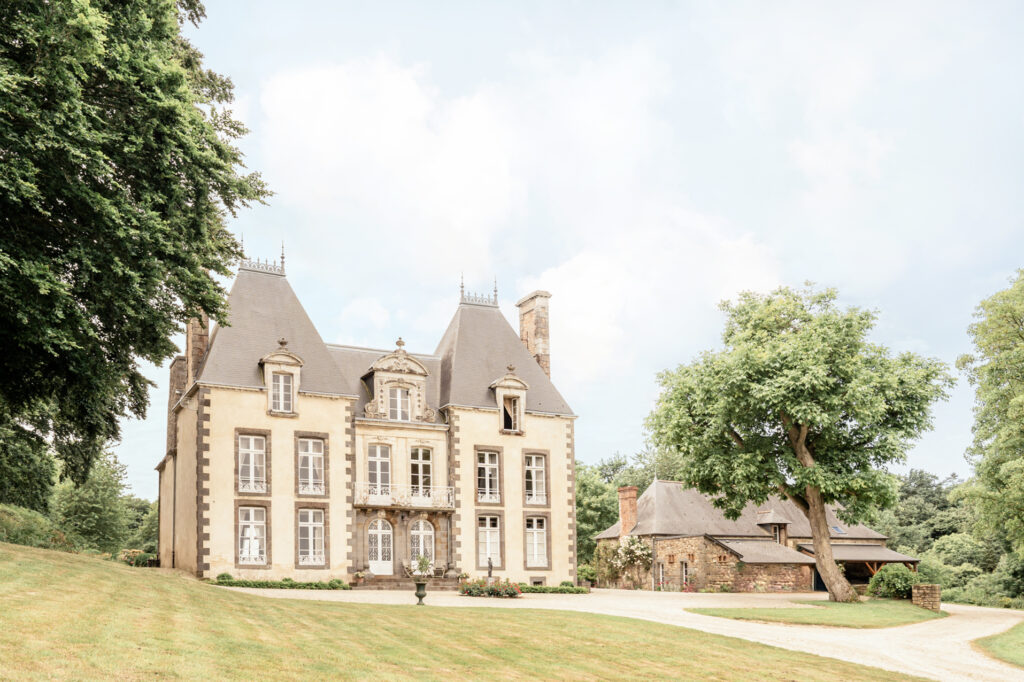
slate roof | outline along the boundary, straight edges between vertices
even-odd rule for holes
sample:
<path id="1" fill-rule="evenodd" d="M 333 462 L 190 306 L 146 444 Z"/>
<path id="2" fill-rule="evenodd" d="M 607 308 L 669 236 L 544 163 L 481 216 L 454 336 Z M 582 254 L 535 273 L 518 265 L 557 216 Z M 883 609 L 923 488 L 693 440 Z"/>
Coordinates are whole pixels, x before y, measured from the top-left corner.
<path id="1" fill-rule="evenodd" d="M 278 339 L 285 338 L 289 349 L 304 361 L 299 391 L 354 396 L 353 387 L 342 374 L 312 322 L 283 275 L 240 268 L 229 294 L 228 307 L 229 326 L 217 327 L 211 337 L 209 351 L 199 373 L 199 381 L 211 384 L 255 388 L 264 388 L 259 366 L 260 359 L 279 348 Z"/>
<path id="2" fill-rule="evenodd" d="M 903 562 L 918 563 L 919 559 L 897 552 L 884 546 L 873 544 L 858 544 L 832 543 L 833 558 L 837 561 L 868 561 Z M 802 543 L 797 546 L 802 550 L 813 553 L 813 543 Z"/>
<path id="3" fill-rule="evenodd" d="M 774 497 L 763 505 L 748 504 L 736 520 L 728 520 L 722 511 L 713 505 L 710 498 L 679 482 L 654 481 L 637 500 L 637 522 L 629 535 L 677 535 L 682 536 L 709 535 L 719 537 L 772 538 L 771 532 L 760 526 L 759 510 L 769 512 L 773 523 L 787 523 L 789 537 L 811 537 L 810 525 L 805 516 L 792 502 Z M 839 520 L 833 509 L 828 508 L 827 516 L 832 538 L 855 539 L 884 539 L 885 536 L 863 525 L 848 526 Z M 595 536 L 598 540 L 619 536 L 619 523 Z"/>
<path id="4" fill-rule="evenodd" d="M 393 351 L 324 343 L 283 273 L 241 266 L 230 291 L 228 301 L 229 325 L 213 329 L 209 351 L 197 379 L 208 384 L 264 389 L 258 361 L 279 347 L 277 339 L 286 338 L 288 349 L 304 360 L 299 391 L 357 397 L 356 414 L 361 414 L 370 392 L 362 379 L 375 361 Z M 529 352 L 497 306 L 461 301 L 434 354 L 410 354 L 427 367 L 427 404 L 435 409 L 450 405 L 498 409 L 491 383 L 505 375 L 509 364 L 515 365 L 515 374 L 527 383 L 526 411 L 572 416 L 571 409 Z"/>
<path id="5" fill-rule="evenodd" d="M 497 306 L 462 303 L 459 306 L 434 355 L 441 360 L 440 406 L 453 405 L 473 407 L 496 408 L 495 396 L 488 386 L 507 373 L 507 364 L 515 365 L 515 374 L 528 385 L 525 409 L 529 411 L 572 416 L 571 409 L 530 353 Z"/>
<path id="6" fill-rule="evenodd" d="M 741 561 L 752 564 L 769 564 L 773 563 L 796 564 L 814 564 L 815 560 L 811 557 L 781 544 L 768 540 L 725 540 L 715 538 L 716 542 L 726 547 L 738 556 Z"/>

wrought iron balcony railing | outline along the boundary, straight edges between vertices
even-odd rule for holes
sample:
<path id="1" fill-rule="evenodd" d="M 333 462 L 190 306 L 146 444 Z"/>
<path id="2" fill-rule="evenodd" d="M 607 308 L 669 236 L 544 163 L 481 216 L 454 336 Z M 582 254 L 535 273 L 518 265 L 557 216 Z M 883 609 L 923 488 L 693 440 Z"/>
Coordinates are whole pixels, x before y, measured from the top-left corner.
<path id="1" fill-rule="evenodd" d="M 387 484 L 379 484 L 362 482 L 356 484 L 355 497 L 355 504 L 364 506 L 454 509 L 454 489 L 450 486 L 430 486 Z"/>

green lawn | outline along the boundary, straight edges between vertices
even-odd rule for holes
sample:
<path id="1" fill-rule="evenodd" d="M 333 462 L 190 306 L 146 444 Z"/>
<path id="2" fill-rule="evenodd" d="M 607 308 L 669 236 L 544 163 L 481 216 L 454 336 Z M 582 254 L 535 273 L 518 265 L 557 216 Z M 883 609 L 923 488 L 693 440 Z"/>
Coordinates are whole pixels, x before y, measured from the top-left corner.
<path id="1" fill-rule="evenodd" d="M 810 604 L 816 608 L 690 608 L 690 612 L 707 615 L 744 620 L 857 628 L 882 628 L 909 624 L 944 617 L 946 613 L 937 613 L 912 605 L 909 601 L 873 599 L 867 601 L 851 604 L 822 601 L 794 601 L 795 604 Z"/>
<path id="2" fill-rule="evenodd" d="M 137 679 L 157 676 L 193 679 L 331 678 L 506 679 L 543 678 L 699 678 L 713 680 L 887 680 L 908 678 L 886 671 L 670 626 L 629 619 L 539 610 L 362 605 L 264 598 L 230 591 L 165 571 L 132 568 L 99 559 L 0 543 L 0 678 L 102 678 Z"/>
<path id="3" fill-rule="evenodd" d="M 1006 632 L 974 641 L 980 648 L 993 657 L 1018 666 L 1024 667 L 1024 621 Z"/>

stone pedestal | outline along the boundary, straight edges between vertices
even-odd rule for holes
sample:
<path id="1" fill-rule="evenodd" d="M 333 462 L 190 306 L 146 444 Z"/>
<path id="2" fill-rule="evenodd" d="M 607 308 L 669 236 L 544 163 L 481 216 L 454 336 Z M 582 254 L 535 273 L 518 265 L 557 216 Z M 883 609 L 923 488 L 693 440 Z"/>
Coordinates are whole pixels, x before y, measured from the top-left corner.
<path id="1" fill-rule="evenodd" d="M 941 606 L 941 590 L 940 585 L 934 584 L 920 584 L 912 586 L 912 603 L 917 606 L 938 612 Z"/>

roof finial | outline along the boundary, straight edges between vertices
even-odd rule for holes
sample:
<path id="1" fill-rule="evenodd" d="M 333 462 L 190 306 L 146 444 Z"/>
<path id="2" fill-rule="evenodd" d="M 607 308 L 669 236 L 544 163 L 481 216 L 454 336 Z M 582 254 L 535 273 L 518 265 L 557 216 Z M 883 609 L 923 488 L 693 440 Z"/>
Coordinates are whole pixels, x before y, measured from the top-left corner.
<path id="1" fill-rule="evenodd" d="M 508 373 L 513 374 L 515 370 L 515 365 L 511 363 L 507 365 L 507 367 Z"/>
<path id="2" fill-rule="evenodd" d="M 240 233 L 240 246 L 242 255 L 242 259 L 246 258 L 245 257 L 244 237 L 244 233 Z"/>
<path id="3" fill-rule="evenodd" d="M 403 340 L 400 336 L 396 342 L 396 346 L 401 349 L 405 344 L 404 340 Z"/>
<path id="4" fill-rule="evenodd" d="M 498 293 L 497 280 L 495 275 L 494 282 L 494 300 L 495 304 L 497 304 L 498 298 Z"/>
<path id="5" fill-rule="evenodd" d="M 285 255 L 284 242 L 282 239 L 281 246 L 281 267 L 282 273 L 284 272 L 285 268 Z"/>
<path id="6" fill-rule="evenodd" d="M 464 273 L 460 273 L 460 302 L 464 301 L 465 297 L 464 278 Z"/>
<path id="7" fill-rule="evenodd" d="M 278 342 L 279 346 L 283 349 L 285 349 L 287 344 L 287 340 L 283 337 L 278 340 Z"/>

